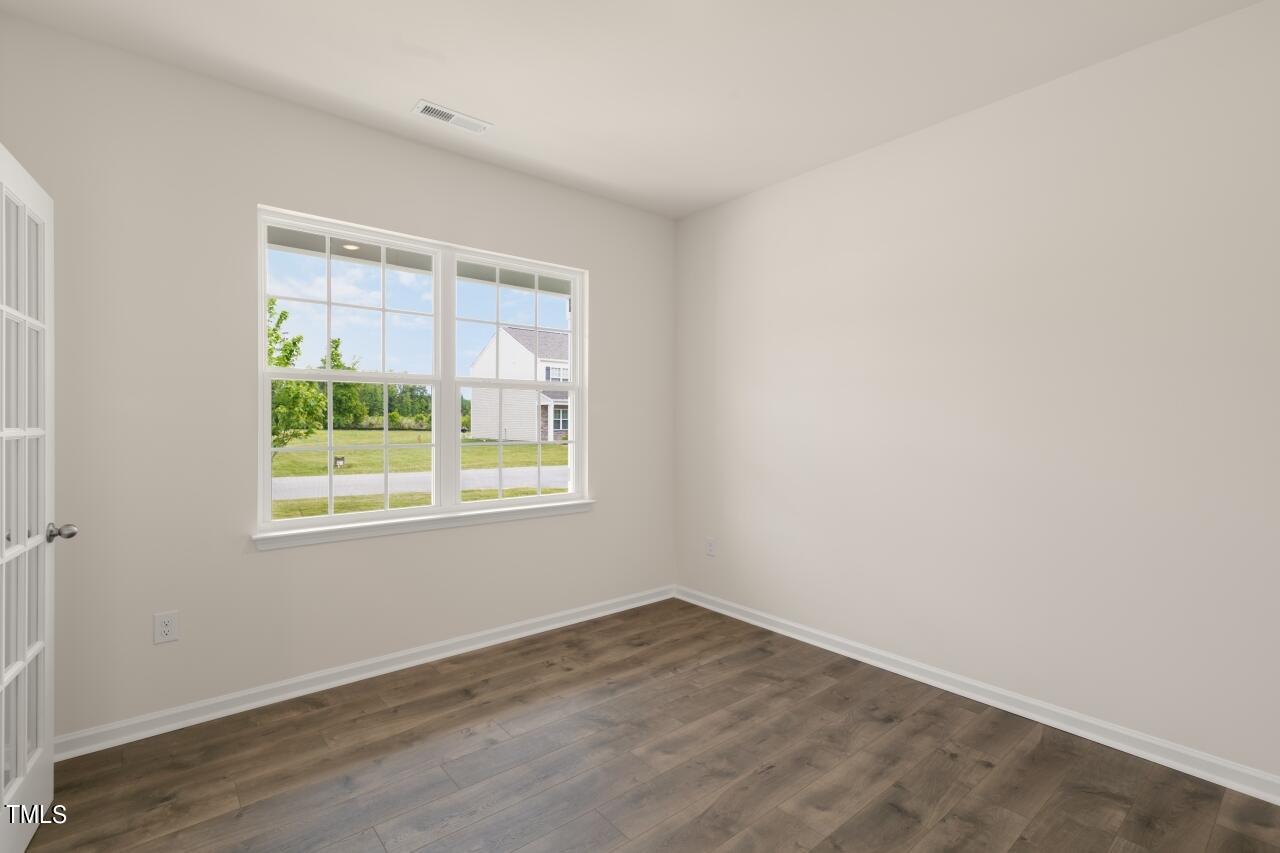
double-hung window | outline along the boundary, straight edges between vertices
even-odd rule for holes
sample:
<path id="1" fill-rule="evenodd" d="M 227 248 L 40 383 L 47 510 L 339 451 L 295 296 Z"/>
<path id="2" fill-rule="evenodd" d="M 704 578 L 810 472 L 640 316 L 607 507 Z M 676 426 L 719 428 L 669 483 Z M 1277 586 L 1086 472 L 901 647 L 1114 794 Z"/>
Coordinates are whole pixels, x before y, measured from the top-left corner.
<path id="1" fill-rule="evenodd" d="M 353 530 L 357 535 L 557 511 L 585 504 L 585 272 L 317 218 L 264 208 L 259 213 L 261 302 L 260 371 L 260 543 L 285 544 L 322 530 L 317 542 Z"/>

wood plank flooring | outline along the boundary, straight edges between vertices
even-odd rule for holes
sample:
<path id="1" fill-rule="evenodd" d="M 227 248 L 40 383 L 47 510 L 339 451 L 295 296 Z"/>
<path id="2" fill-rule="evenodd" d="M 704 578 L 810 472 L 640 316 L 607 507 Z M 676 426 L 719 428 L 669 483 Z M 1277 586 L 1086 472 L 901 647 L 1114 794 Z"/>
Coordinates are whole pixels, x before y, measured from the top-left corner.
<path id="1" fill-rule="evenodd" d="M 68 807 L 68 823 L 39 829 L 33 851 L 324 851 L 334 853 L 638 853 L 642 851 L 938 853 L 1280 853 L 1280 808 L 989 707 L 676 600 L 668 601 L 265 707 L 57 764 L 56 801 Z"/>

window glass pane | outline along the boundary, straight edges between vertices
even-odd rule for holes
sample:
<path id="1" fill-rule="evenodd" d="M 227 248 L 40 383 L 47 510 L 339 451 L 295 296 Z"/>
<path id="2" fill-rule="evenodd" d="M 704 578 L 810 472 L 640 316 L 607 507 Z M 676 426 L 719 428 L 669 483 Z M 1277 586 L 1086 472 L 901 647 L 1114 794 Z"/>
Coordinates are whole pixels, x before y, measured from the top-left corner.
<path id="1" fill-rule="evenodd" d="M 386 333 L 387 337 L 386 368 L 387 372 L 429 374 L 433 372 L 434 339 L 433 319 L 429 317 L 388 312 L 386 316 Z"/>
<path id="2" fill-rule="evenodd" d="M 536 330 L 527 327 L 511 325 L 501 325 L 498 334 L 498 356 L 499 378 L 528 380 L 536 378 Z"/>
<path id="3" fill-rule="evenodd" d="M 45 592 L 44 559 L 45 545 L 42 541 L 28 552 L 28 575 L 27 594 L 29 611 L 27 621 L 28 635 L 27 642 L 28 648 L 43 640 L 44 609 Z"/>
<path id="4" fill-rule="evenodd" d="M 429 313 L 433 312 L 433 256 L 392 248 L 387 248 L 386 289 L 387 308 Z"/>
<path id="5" fill-rule="evenodd" d="M 571 345 L 569 332 L 538 330 L 537 335 L 539 378 L 545 381 L 569 381 L 570 377 Z"/>
<path id="6" fill-rule="evenodd" d="M 501 423 L 501 433 L 499 437 L 504 441 L 534 442 L 538 441 L 539 391 L 534 389 L 520 389 L 506 388 L 502 390 Z"/>
<path id="7" fill-rule="evenodd" d="M 324 451 L 309 451 L 297 452 L 275 451 L 271 460 L 272 470 L 272 519 L 283 519 L 327 514 L 329 509 L 328 453 Z"/>
<path id="8" fill-rule="evenodd" d="M 540 462 L 541 466 L 540 479 L 542 494 L 552 494 L 568 492 L 571 487 L 570 460 L 571 456 L 571 445 L 563 444 L 542 444 Z"/>
<path id="9" fill-rule="evenodd" d="M 16 201 L 6 195 L 4 201 L 3 222 L 4 232 L 4 299 L 6 304 L 15 309 L 18 307 L 19 271 L 20 219 L 21 213 L 20 208 Z"/>
<path id="10" fill-rule="evenodd" d="M 38 428 L 43 426 L 44 378 L 44 369 L 43 358 L 44 354 L 43 333 L 40 329 L 29 326 L 26 330 L 27 350 L 27 422 L 29 427 Z"/>
<path id="11" fill-rule="evenodd" d="M 571 282 L 565 279 L 545 276 L 539 276 L 538 285 L 538 324 L 540 328 L 566 330 L 570 329 L 570 304 Z"/>
<path id="12" fill-rule="evenodd" d="M 533 291 L 527 291 L 503 287 L 500 291 L 500 318 L 502 322 L 532 327 L 535 323 L 535 296 Z"/>
<path id="13" fill-rule="evenodd" d="M 271 427 L 273 448 L 290 447 L 327 447 L 328 403 L 327 383 L 295 380 L 274 380 L 271 384 Z"/>
<path id="14" fill-rule="evenodd" d="M 570 327 L 569 306 L 569 301 L 567 297 L 540 292 L 538 296 L 538 323 L 540 328 L 562 329 L 567 331 Z"/>
<path id="15" fill-rule="evenodd" d="M 4 465 L 3 469 L 4 491 L 4 548 L 16 546 L 22 544 L 21 515 L 22 501 L 19 497 L 24 494 L 23 481 L 24 454 L 22 452 L 21 439 L 4 440 Z"/>
<path id="16" fill-rule="evenodd" d="M 570 416 L 572 403 L 571 395 L 566 391 L 552 389 L 539 391 L 539 429 L 538 440 L 550 442 L 568 441 L 574 438 L 571 432 L 572 421 Z"/>
<path id="17" fill-rule="evenodd" d="M 499 485 L 498 470 L 500 449 L 497 443 L 482 440 L 464 439 L 461 451 L 461 472 L 460 479 L 462 501 L 489 500 L 499 497 Z"/>
<path id="18" fill-rule="evenodd" d="M 390 385 L 388 389 L 388 441 L 394 445 L 424 445 L 432 443 L 433 398 L 431 387 L 416 385 Z"/>
<path id="19" fill-rule="evenodd" d="M 15 320 L 6 318 L 4 325 L 4 423 L 7 428 L 21 428 L 21 406 L 22 377 L 20 355 L 23 350 L 22 325 Z"/>
<path id="20" fill-rule="evenodd" d="M 39 747 L 40 743 L 40 711 L 42 704 L 40 700 L 42 685 L 42 666 L 44 658 L 41 652 L 28 666 L 26 671 L 27 677 L 27 728 L 26 755 L 29 763 Z"/>
<path id="21" fill-rule="evenodd" d="M 388 451 L 389 459 L 390 509 L 431 505 L 433 488 L 432 477 L 432 458 L 433 450 L 429 445 L 420 447 L 393 447 Z"/>
<path id="22" fill-rule="evenodd" d="M 351 447 L 335 449 L 333 457 L 334 483 L 334 513 L 339 514 L 384 509 L 386 484 L 385 471 L 385 450 L 381 447 Z"/>
<path id="23" fill-rule="evenodd" d="M 272 226 L 268 226 L 268 247 L 266 261 L 267 291 L 269 295 L 319 300 L 327 299 L 325 244 L 324 236 Z"/>
<path id="24" fill-rule="evenodd" d="M 507 498 L 538 495 L 538 446 L 534 444 L 503 444 L 501 451 L 502 474 L 501 479 L 502 497 Z"/>
<path id="25" fill-rule="evenodd" d="M 44 528 L 44 500 L 45 494 L 44 471 L 44 439 L 40 437 L 27 438 L 28 461 L 27 466 L 27 518 L 25 527 L 27 539 L 39 535 Z"/>
<path id="26" fill-rule="evenodd" d="M 464 388 L 460 389 L 461 464 L 460 479 L 462 501 L 493 499 L 498 497 L 498 469 L 499 451 L 498 444 L 500 389 L 491 388 Z"/>
<path id="27" fill-rule="evenodd" d="M 381 247 L 334 237 L 330 239 L 331 262 L 330 277 L 330 298 L 333 302 L 376 307 L 382 307 Z"/>
<path id="28" fill-rule="evenodd" d="M 496 335 L 497 326 L 487 323 L 457 321 L 456 372 L 459 377 L 495 378 L 498 353 Z"/>
<path id="29" fill-rule="evenodd" d="M 383 444 L 384 385 L 369 383 L 333 383 L 333 446 L 338 446 Z"/>
<path id="30" fill-rule="evenodd" d="M 34 319 L 43 320 L 44 279 L 43 224 L 29 216 L 27 223 L 27 274 L 28 286 L 27 311 Z"/>
<path id="31" fill-rule="evenodd" d="M 326 346 L 326 310 L 324 305 L 272 298 L 268 298 L 266 310 L 267 328 L 267 367 L 278 367 L 316 368 L 323 366 Z"/>
<path id="32" fill-rule="evenodd" d="M 500 390 L 495 388 L 479 387 L 474 389 L 462 388 L 462 425 L 464 433 L 473 440 L 495 441 L 500 437 L 499 420 Z"/>
<path id="33" fill-rule="evenodd" d="M 25 645 L 19 641 L 18 618 L 20 612 L 19 576 L 25 569 L 25 554 L 4 565 L 3 589 L 4 607 L 4 634 L 3 638 L 5 667 L 16 662 L 25 650 Z"/>
<path id="34" fill-rule="evenodd" d="M 4 689 L 3 704 L 3 739 L 2 743 L 3 757 L 3 785 L 6 789 L 15 777 L 16 769 L 16 731 L 17 701 L 17 681 L 15 680 Z"/>
<path id="35" fill-rule="evenodd" d="M 531 327 L 535 325 L 535 287 L 536 279 L 533 274 L 506 270 L 501 270 L 499 275 L 502 286 L 499 293 L 499 318 L 501 322 L 522 325 Z"/>
<path id="36" fill-rule="evenodd" d="M 500 269 L 498 272 L 498 280 L 500 284 L 507 286 L 525 289 L 532 291 L 536 286 L 536 278 L 535 274 L 523 271 L 507 269 Z"/>
<path id="37" fill-rule="evenodd" d="M 457 296 L 456 315 L 460 318 L 489 321 L 496 321 L 497 299 L 497 288 L 493 285 L 466 279 L 459 278 L 457 282 Z"/>
<path id="38" fill-rule="evenodd" d="M 496 268 L 490 265 L 464 261 L 458 261 L 456 269 L 458 279 L 466 278 L 484 282 L 494 282 L 498 281 Z"/>
<path id="39" fill-rule="evenodd" d="M 382 368 L 382 311 L 333 306 L 331 318 L 332 328 L 331 352 L 333 359 L 332 369 L 380 372 Z"/>

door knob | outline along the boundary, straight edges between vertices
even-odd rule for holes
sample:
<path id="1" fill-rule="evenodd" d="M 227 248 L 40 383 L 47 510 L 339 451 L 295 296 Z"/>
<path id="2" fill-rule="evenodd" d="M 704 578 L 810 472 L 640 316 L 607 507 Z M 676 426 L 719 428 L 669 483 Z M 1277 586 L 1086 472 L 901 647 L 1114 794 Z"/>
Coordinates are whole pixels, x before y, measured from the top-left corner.
<path id="1" fill-rule="evenodd" d="M 75 537 L 78 533 L 78 527 L 73 524 L 66 524 L 59 526 L 49 522 L 46 531 L 46 541 L 51 544 L 56 538 L 71 539 Z"/>

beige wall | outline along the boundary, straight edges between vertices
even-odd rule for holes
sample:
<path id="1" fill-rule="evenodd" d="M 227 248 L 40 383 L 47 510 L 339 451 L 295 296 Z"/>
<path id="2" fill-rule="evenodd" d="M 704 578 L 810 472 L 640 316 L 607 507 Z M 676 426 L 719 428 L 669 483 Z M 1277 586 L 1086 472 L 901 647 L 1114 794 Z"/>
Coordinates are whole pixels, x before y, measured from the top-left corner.
<path id="1" fill-rule="evenodd" d="M 696 589 L 1020 693 L 1265 770 L 1280 772 L 1280 679 L 1275 677 L 1280 586 L 1280 64 L 1280 3 L 1269 2 L 682 221 L 677 236 L 678 489 L 677 542 L 682 581 Z M 719 537 L 720 557 L 701 555 L 705 536 Z"/>
<path id="2" fill-rule="evenodd" d="M 671 420 L 636 418 L 632 400 L 665 398 L 672 369 L 673 224 L 667 220 L 379 133 L 350 123 L 0 16 L 0 139 L 54 197 L 57 208 L 57 518 L 80 524 L 82 537 L 58 550 L 56 729 L 64 733 L 672 582 L 672 518 Z M 591 270 L 591 467 L 597 506 L 587 514 L 261 553 L 249 541 L 255 513 L 256 206 L 259 202 Z M 182 638 L 176 645 L 151 645 L 151 613 L 179 609 Z"/>

